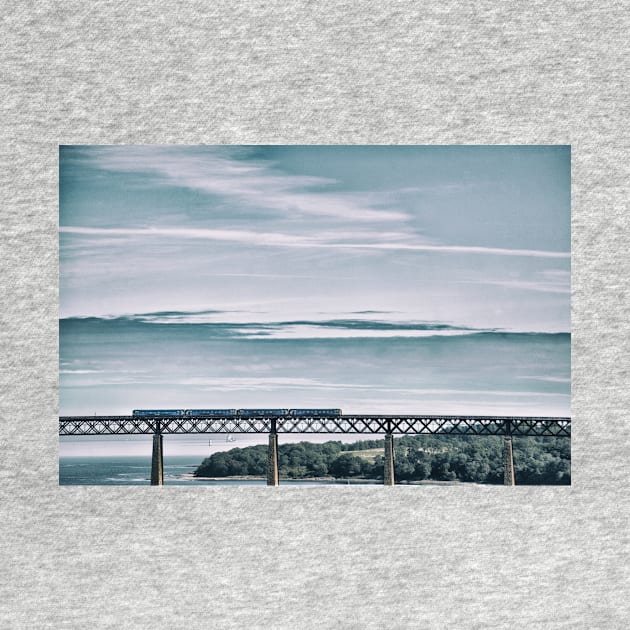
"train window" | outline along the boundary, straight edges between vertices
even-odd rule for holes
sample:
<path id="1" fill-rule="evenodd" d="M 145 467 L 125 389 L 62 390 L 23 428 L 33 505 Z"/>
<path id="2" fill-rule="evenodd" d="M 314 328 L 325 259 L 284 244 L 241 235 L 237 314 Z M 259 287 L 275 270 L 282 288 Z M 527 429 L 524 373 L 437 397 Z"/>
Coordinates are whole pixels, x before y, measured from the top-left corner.
<path id="1" fill-rule="evenodd" d="M 342 415 L 341 409 L 292 409 L 289 413 L 293 416 L 300 416 L 323 417 L 336 417 Z"/>
<path id="2" fill-rule="evenodd" d="M 288 415 L 289 411 L 288 409 L 239 409 L 238 411 L 239 415 L 250 416 L 263 416 L 267 417 L 272 416 L 283 416 Z"/>
<path id="3" fill-rule="evenodd" d="M 237 415 L 237 409 L 189 409 L 185 411 L 185 415 L 192 417 L 228 417 Z"/>
<path id="4" fill-rule="evenodd" d="M 184 415 L 184 410 L 134 410 L 132 415 L 138 417 L 178 417 Z"/>

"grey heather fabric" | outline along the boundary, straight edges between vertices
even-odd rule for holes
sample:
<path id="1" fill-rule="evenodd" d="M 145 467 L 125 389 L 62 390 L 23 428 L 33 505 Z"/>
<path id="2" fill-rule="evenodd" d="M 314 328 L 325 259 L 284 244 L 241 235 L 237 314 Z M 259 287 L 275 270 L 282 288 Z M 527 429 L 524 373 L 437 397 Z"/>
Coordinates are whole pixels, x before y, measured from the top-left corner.
<path id="1" fill-rule="evenodd" d="M 4 2 L 2 13 L 2 150 L 0 154 L 2 248 L 1 415 L 0 628 L 628 628 L 630 621 L 628 598 L 628 374 L 627 224 L 628 198 L 628 35 L 630 22 L 627 2 L 440 3 L 390 2 Z M 573 144 L 573 484 L 571 488 L 477 487 L 365 488 L 57 487 L 57 146 L 70 143 L 508 143 Z"/>

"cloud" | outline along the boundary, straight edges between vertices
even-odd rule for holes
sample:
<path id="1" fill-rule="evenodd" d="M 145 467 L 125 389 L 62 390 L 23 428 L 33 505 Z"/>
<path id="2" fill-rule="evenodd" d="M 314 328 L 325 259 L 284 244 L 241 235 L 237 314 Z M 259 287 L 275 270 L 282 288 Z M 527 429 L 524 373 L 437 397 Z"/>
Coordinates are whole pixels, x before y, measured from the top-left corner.
<path id="1" fill-rule="evenodd" d="M 553 293 L 570 294 L 571 290 L 570 285 L 570 272 L 562 270 L 549 270 L 537 273 L 538 279 L 528 280 L 514 279 L 463 280 L 459 283 L 488 285 L 523 290 L 528 290 L 549 293 Z M 567 257 L 571 256 L 567 253 Z"/>
<path id="2" fill-rule="evenodd" d="M 260 246 L 307 248 L 319 248 L 353 250 L 423 251 L 441 253 L 472 254 L 547 258 L 570 258 L 570 253 L 539 250 L 514 249 L 472 246 L 437 245 L 424 243 L 382 242 L 344 242 L 337 239 L 357 237 L 355 233 L 333 233 L 328 236 L 328 241 L 324 233 L 316 237 L 290 234 L 241 230 L 163 227 L 131 228 L 96 228 L 72 226 L 62 226 L 59 232 L 89 236 L 120 236 L 148 238 L 152 237 L 176 239 L 196 239 L 231 242 Z M 399 239 L 402 235 L 397 233 L 383 233 L 382 238 Z"/>
<path id="3" fill-rule="evenodd" d="M 101 370 L 75 369 L 60 369 L 58 374 L 92 374 L 103 373 L 105 372 Z"/>
<path id="4" fill-rule="evenodd" d="M 361 338 L 421 338 L 443 336 L 457 336 L 479 334 L 477 330 L 438 330 L 432 329 L 426 330 L 411 329 L 403 327 L 386 330 L 382 329 L 365 328 L 329 327 L 324 327 L 320 324 L 316 323 L 311 325 L 305 324 L 290 324 L 273 327 L 268 326 L 256 328 L 252 326 L 245 328 L 235 328 L 234 332 L 241 335 L 245 339 L 338 339 Z"/>
<path id="5" fill-rule="evenodd" d="M 318 388 L 320 385 L 318 381 L 309 378 L 287 377 L 215 377 L 211 379 L 203 378 L 193 378 L 181 380 L 178 385 L 199 387 L 204 391 L 209 391 L 218 390 L 222 391 L 249 390 L 269 390 L 306 389 Z"/>
<path id="6" fill-rule="evenodd" d="M 379 243 L 377 244 L 339 244 L 336 246 L 346 248 L 359 248 L 393 250 L 427 251 L 447 253 L 461 253 L 495 255 L 550 258 L 570 258 L 570 253 L 539 250 L 514 249 L 473 246 L 462 246 L 440 245 L 418 244 L 419 245 L 398 243 L 394 244 L 386 243 Z"/>
<path id="7" fill-rule="evenodd" d="M 571 274 L 570 271 L 564 270 L 546 270 L 539 273 L 544 277 L 553 280 L 569 282 Z"/>
<path id="8" fill-rule="evenodd" d="M 272 165 L 265 163 L 247 162 L 223 157 L 228 150 L 224 148 L 218 153 L 206 148 L 197 152 L 183 151 L 176 147 L 101 147 L 94 157 L 100 167 L 109 170 L 143 173 L 149 172 L 159 179 L 162 184 L 187 188 L 231 199 L 241 205 L 280 211 L 292 217 L 297 214 L 320 215 L 361 222 L 403 221 L 410 217 L 399 209 L 383 208 L 391 198 L 391 193 L 342 193 L 322 192 L 321 189 L 337 183 L 334 179 L 313 176 L 291 175 L 274 170 Z"/>
<path id="9" fill-rule="evenodd" d="M 554 383 L 571 383 L 571 378 L 567 377 L 542 376 L 520 376 L 519 379 L 524 380 L 531 380 L 547 382 Z"/>
<path id="10" fill-rule="evenodd" d="M 60 232 L 92 236 L 110 236 L 115 235 L 120 236 L 149 238 L 153 237 L 175 239 L 199 239 L 217 241 L 237 242 L 246 244 L 257 245 L 297 247 L 302 247 L 317 244 L 318 240 L 310 237 L 277 233 L 267 233 L 239 230 L 204 229 L 200 228 L 157 228 L 153 227 L 143 228 L 98 228 L 65 226 L 60 228 Z"/>
<path id="11" fill-rule="evenodd" d="M 553 293 L 564 293 L 569 294 L 571 291 L 569 287 L 554 285 L 542 282 L 516 280 L 494 281 L 490 280 L 482 281 L 461 281 L 470 284 L 480 284 L 525 290 Z"/>

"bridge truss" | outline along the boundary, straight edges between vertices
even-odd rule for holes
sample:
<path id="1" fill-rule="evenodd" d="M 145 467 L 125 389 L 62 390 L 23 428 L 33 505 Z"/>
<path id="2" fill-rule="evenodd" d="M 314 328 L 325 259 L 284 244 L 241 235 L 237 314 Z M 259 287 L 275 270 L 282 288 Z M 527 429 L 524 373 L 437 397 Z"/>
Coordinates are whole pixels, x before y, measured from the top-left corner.
<path id="1" fill-rule="evenodd" d="M 564 417 L 509 417 L 475 416 L 399 415 L 343 415 L 329 417 L 289 416 L 265 417 L 250 416 L 226 417 L 183 417 L 179 416 L 156 418 L 128 416 L 76 416 L 59 418 L 59 436 L 81 435 L 184 434 L 244 433 L 361 434 L 418 434 L 571 437 L 571 419 Z"/>

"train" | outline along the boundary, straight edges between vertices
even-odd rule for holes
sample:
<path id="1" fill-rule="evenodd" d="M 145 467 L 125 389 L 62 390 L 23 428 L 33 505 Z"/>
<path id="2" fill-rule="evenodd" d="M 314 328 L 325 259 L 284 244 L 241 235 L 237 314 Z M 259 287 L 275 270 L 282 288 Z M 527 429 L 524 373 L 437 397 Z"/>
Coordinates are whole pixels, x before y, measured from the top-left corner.
<path id="1" fill-rule="evenodd" d="M 148 417 L 152 418 L 161 417 L 211 417 L 215 418 L 238 417 L 298 417 L 302 416 L 317 417 L 338 417 L 342 415 L 342 409 L 182 409 L 176 410 L 133 410 L 132 415 L 135 417 Z"/>

